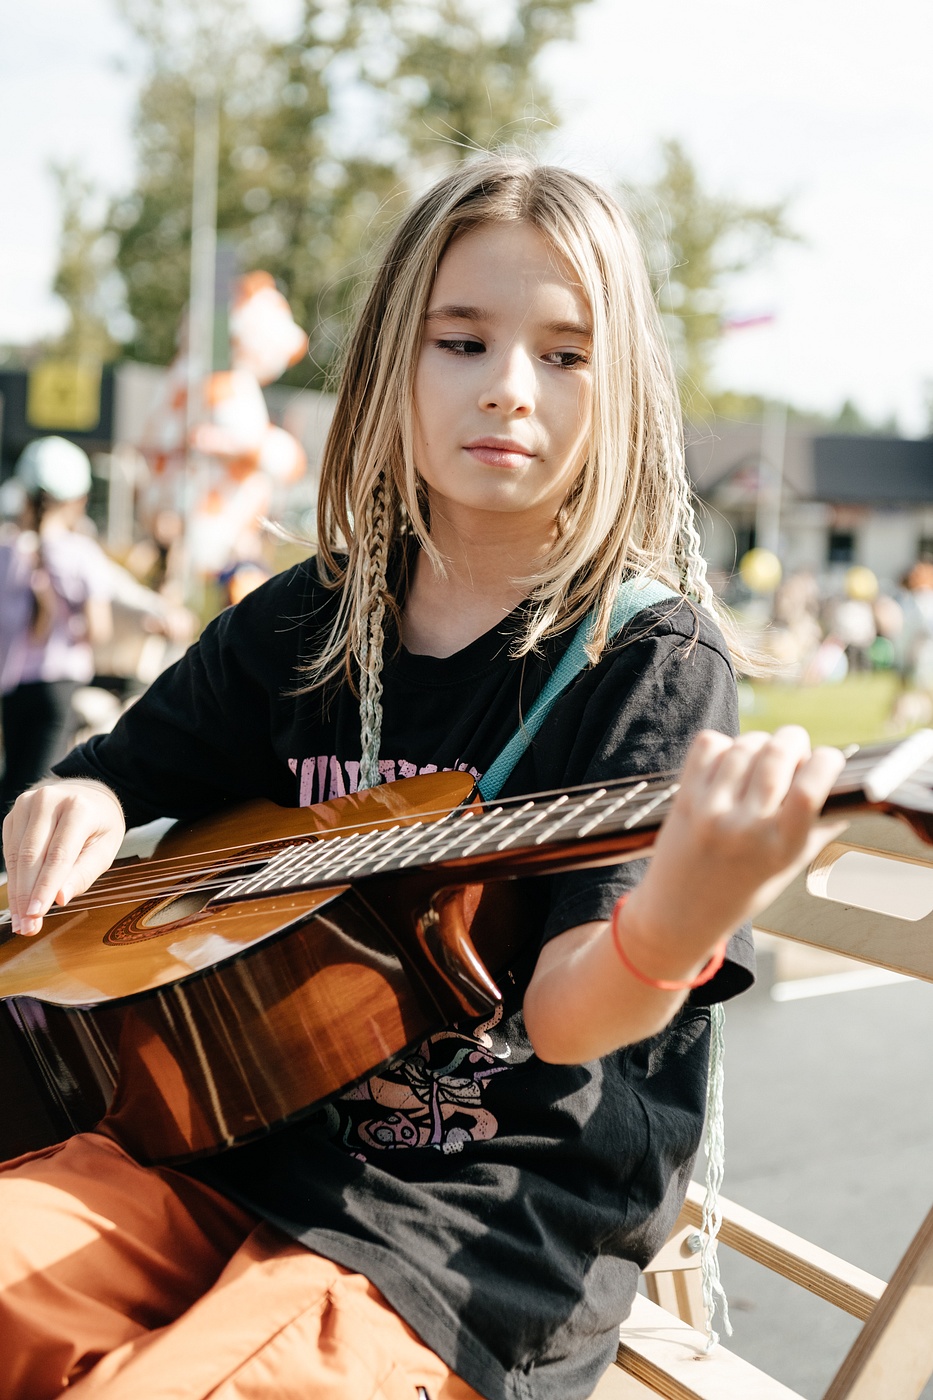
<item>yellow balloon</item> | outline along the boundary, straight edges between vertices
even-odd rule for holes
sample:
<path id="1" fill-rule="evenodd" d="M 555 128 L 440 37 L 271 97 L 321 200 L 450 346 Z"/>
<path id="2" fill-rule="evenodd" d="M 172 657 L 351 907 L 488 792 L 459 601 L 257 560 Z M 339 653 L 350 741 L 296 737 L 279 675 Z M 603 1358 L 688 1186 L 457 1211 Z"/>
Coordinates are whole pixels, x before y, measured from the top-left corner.
<path id="1" fill-rule="evenodd" d="M 742 580 L 752 592 L 763 594 L 773 592 L 781 582 L 782 574 L 782 567 L 779 559 L 772 551 L 758 546 L 748 551 L 740 561 L 739 570 Z"/>
<path id="2" fill-rule="evenodd" d="M 864 566 L 854 566 L 847 571 L 845 581 L 845 589 L 847 597 L 852 600 L 872 602 L 878 597 L 879 587 L 877 578 L 873 571 Z"/>

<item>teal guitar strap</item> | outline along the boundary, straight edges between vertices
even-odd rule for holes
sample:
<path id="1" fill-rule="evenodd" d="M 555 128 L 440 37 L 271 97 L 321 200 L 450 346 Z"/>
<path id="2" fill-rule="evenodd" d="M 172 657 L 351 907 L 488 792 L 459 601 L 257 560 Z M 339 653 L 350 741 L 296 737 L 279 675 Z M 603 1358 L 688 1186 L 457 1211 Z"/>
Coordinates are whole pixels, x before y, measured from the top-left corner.
<path id="1" fill-rule="evenodd" d="M 477 786 L 483 801 L 491 801 L 498 795 L 517 763 L 536 735 L 555 701 L 578 675 L 590 664 L 585 647 L 595 628 L 595 615 L 591 612 L 580 624 L 566 650 L 516 732 L 493 762 Z M 609 634 L 613 638 L 641 611 L 666 600 L 681 597 L 674 590 L 655 580 L 635 579 L 622 584 L 612 609 Z"/>

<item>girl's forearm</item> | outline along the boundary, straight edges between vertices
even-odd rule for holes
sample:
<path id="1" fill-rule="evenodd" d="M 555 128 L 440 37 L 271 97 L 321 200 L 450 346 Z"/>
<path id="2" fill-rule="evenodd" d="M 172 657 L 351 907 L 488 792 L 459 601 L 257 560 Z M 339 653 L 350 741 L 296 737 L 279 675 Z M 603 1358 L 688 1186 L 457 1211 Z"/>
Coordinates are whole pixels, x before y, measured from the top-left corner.
<path id="1" fill-rule="evenodd" d="M 538 1058 L 555 1063 L 583 1063 L 661 1032 L 686 1000 L 686 991 L 667 992 L 650 987 L 627 970 L 618 956 L 608 922 L 589 923 L 563 933 L 543 949 L 524 1001 L 526 1028 Z M 675 957 L 654 960 L 644 950 L 639 968 L 652 976 L 689 981 L 701 973 L 706 957 L 691 966 L 675 964 Z M 631 955 L 634 962 L 637 955 L 633 944 Z"/>

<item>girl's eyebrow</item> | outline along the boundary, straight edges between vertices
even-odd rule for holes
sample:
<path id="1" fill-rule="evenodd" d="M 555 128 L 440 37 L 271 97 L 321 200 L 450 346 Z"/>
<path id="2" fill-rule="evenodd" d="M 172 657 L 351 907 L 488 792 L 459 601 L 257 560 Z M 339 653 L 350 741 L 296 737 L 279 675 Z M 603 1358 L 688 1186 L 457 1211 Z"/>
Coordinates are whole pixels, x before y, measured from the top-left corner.
<path id="1" fill-rule="evenodd" d="M 426 311 L 425 322 L 444 320 L 460 320 L 476 322 L 493 321 L 495 318 L 491 312 L 481 307 L 457 304 L 446 304 Z M 559 320 L 546 323 L 543 327 L 547 332 L 557 334 L 569 334 L 587 338 L 592 337 L 592 327 L 584 322 Z"/>
<path id="2" fill-rule="evenodd" d="M 443 320 L 450 319 L 476 321 L 487 321 L 491 319 L 491 314 L 484 309 L 476 306 L 457 304 L 446 304 L 426 311 L 425 321 Z"/>

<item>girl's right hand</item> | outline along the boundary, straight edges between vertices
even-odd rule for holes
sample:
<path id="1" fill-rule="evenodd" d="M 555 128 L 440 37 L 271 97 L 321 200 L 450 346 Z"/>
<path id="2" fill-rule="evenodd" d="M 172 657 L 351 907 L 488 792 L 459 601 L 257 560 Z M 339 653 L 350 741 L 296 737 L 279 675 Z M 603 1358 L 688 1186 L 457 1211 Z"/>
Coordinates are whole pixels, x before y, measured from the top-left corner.
<path id="1" fill-rule="evenodd" d="M 114 860 L 126 832 L 123 812 L 117 796 L 104 784 L 92 780 L 66 779 L 43 784 L 21 795 L 3 822 L 3 846 L 8 874 L 8 898 L 13 932 L 28 936 L 38 933 L 53 902 L 63 906 L 77 893 L 83 893 Z"/>

